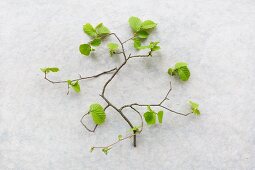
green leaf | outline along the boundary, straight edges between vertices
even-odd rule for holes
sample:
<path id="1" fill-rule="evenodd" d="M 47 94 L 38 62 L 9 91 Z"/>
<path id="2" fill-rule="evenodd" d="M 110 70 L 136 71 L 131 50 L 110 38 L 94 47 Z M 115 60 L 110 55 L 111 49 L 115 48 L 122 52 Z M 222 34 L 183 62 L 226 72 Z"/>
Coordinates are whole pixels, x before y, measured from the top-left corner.
<path id="1" fill-rule="evenodd" d="M 160 43 L 158 42 L 150 42 L 149 46 L 151 49 L 155 47 L 156 46 L 158 46 L 156 45 Z"/>
<path id="2" fill-rule="evenodd" d="M 101 23 L 97 25 L 95 29 L 98 35 L 102 36 L 103 35 L 111 33 L 110 32 L 110 30 L 106 27 L 102 24 L 104 23 Z"/>
<path id="3" fill-rule="evenodd" d="M 195 115 L 199 116 L 200 114 L 200 112 L 198 108 L 199 108 L 199 104 L 195 102 L 189 101 L 189 102 L 191 106 L 192 111 Z"/>
<path id="4" fill-rule="evenodd" d="M 141 29 L 146 29 L 144 30 L 148 29 L 151 29 L 156 27 L 158 25 L 156 23 L 150 20 L 147 20 L 143 22 L 141 26 Z"/>
<path id="5" fill-rule="evenodd" d="M 91 24 L 87 23 L 88 24 L 83 25 L 83 31 L 88 35 L 92 37 L 96 37 L 97 35 L 96 31 Z"/>
<path id="6" fill-rule="evenodd" d="M 200 114 L 200 110 L 196 109 L 193 109 L 193 113 L 197 116 L 201 115 Z"/>
<path id="7" fill-rule="evenodd" d="M 141 38 L 142 39 L 146 39 L 149 35 L 149 33 L 143 30 L 140 31 L 136 33 L 137 37 Z"/>
<path id="8" fill-rule="evenodd" d="M 133 39 L 134 43 L 134 48 L 138 50 L 140 50 L 141 44 L 141 42 L 139 38 L 135 38 Z"/>
<path id="9" fill-rule="evenodd" d="M 145 120 L 148 125 L 152 125 L 156 123 L 156 113 L 152 111 L 148 111 L 143 114 L 145 115 L 143 115 Z"/>
<path id="10" fill-rule="evenodd" d="M 182 67 L 188 66 L 188 64 L 184 62 L 179 62 L 175 64 L 175 69 L 178 69 Z"/>
<path id="11" fill-rule="evenodd" d="M 106 113 L 105 115 L 104 108 L 99 104 L 95 103 L 95 104 L 90 105 L 90 111 L 89 111 L 95 124 L 100 125 L 104 123 L 106 118 Z"/>
<path id="12" fill-rule="evenodd" d="M 110 148 L 106 147 L 102 149 L 102 153 L 103 152 L 107 155 L 109 150 L 112 148 Z"/>
<path id="13" fill-rule="evenodd" d="M 191 101 L 189 101 L 190 104 L 192 109 L 198 109 L 199 105 L 198 103 Z"/>
<path id="14" fill-rule="evenodd" d="M 96 38 L 90 42 L 91 46 L 99 46 L 101 43 L 101 39 L 97 38 Z"/>
<path id="15" fill-rule="evenodd" d="M 179 76 L 182 81 L 187 81 L 188 80 L 190 76 L 190 72 L 187 66 L 182 66 L 184 67 L 179 67 L 181 68 L 177 69 L 178 73 Z"/>
<path id="16" fill-rule="evenodd" d="M 72 86 L 72 87 L 75 91 L 75 92 L 79 93 L 80 91 L 80 86 L 78 81 L 76 81 Z"/>
<path id="17" fill-rule="evenodd" d="M 45 68 L 40 68 L 41 71 L 45 73 L 54 72 L 58 72 L 59 70 L 59 68 L 55 67 L 47 67 Z"/>
<path id="18" fill-rule="evenodd" d="M 159 111 L 158 114 L 157 113 L 159 123 L 162 124 L 162 121 L 164 112 L 163 111 Z"/>
<path id="19" fill-rule="evenodd" d="M 117 52 L 119 46 L 117 45 L 119 44 L 113 43 L 108 43 L 108 46 L 107 44 L 110 54 L 112 55 Z"/>
<path id="20" fill-rule="evenodd" d="M 88 44 L 81 44 L 79 48 L 81 54 L 86 55 L 84 56 L 89 56 L 89 55 L 91 51 L 91 46 Z"/>
<path id="21" fill-rule="evenodd" d="M 118 140 L 122 140 L 123 138 L 123 136 L 122 135 L 118 135 Z"/>
<path id="22" fill-rule="evenodd" d="M 155 51 L 160 50 L 160 46 L 153 46 L 155 47 L 151 48 L 151 51 Z"/>
<path id="23" fill-rule="evenodd" d="M 130 26 L 133 30 L 134 32 L 138 32 L 140 29 L 142 25 L 142 21 L 137 17 L 131 16 L 133 17 L 130 17 L 128 21 Z"/>
<path id="24" fill-rule="evenodd" d="M 75 92 L 79 93 L 80 91 L 80 86 L 78 80 L 74 82 L 70 80 L 67 80 L 67 83 L 72 87 Z"/>
<path id="25" fill-rule="evenodd" d="M 173 75 L 173 71 L 175 71 L 171 68 L 168 69 L 168 74 L 171 75 Z"/>
<path id="26" fill-rule="evenodd" d="M 158 42 L 150 42 L 149 47 L 151 50 L 152 51 L 156 51 L 160 49 L 160 47 L 156 45 L 160 43 Z"/>

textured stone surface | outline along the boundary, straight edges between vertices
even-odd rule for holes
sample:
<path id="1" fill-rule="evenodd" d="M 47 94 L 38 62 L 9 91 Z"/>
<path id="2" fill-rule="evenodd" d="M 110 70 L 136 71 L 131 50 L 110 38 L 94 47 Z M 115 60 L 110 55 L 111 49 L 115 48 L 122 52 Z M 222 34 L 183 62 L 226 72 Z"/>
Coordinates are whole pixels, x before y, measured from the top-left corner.
<path id="1" fill-rule="evenodd" d="M 109 0 L 105 1 L 99 0 L 53 0 L 0 0 L 0 143 L 0 169 L 104 169 L 150 169 L 255 169 L 255 96 L 255 80 L 254 75 L 255 55 L 255 1 L 251 0 L 193 0 L 189 1 L 179 0 L 164 0 L 160 1 L 146 0 Z M 168 106 L 183 112 L 188 112 L 189 108 L 186 102 L 191 99 L 200 103 L 202 115 L 198 118 L 193 116 L 185 117 L 177 116 L 171 113 L 166 113 L 163 126 L 146 127 L 142 135 L 138 137 L 138 147 L 133 149 L 131 141 L 126 141 L 112 149 L 107 157 L 100 151 L 96 151 L 92 154 L 88 153 L 90 146 L 107 144 L 116 139 L 118 134 L 125 134 L 129 128 L 119 115 L 110 108 L 107 113 L 107 121 L 105 125 L 98 128 L 96 134 L 90 134 L 81 125 L 79 121 L 82 115 L 92 102 L 104 102 L 98 95 L 108 76 L 81 83 L 82 94 L 71 93 L 66 97 L 66 85 L 53 85 L 43 80 L 43 76 L 38 69 L 45 66 L 57 66 L 62 70 L 57 74 L 49 75 L 53 79 L 78 78 L 78 73 L 85 75 L 95 74 L 121 64 L 121 59 L 117 56 L 110 59 L 104 44 L 92 57 L 86 58 L 80 55 L 78 49 L 79 44 L 88 41 L 81 28 L 84 23 L 89 22 L 96 24 L 101 21 L 124 40 L 132 36 L 126 20 L 132 15 L 146 19 L 151 19 L 159 23 L 158 28 L 149 39 L 154 40 L 160 40 L 162 50 L 149 59 L 140 59 L 130 62 L 112 82 L 107 90 L 107 96 L 118 106 L 134 102 L 155 103 L 162 99 L 168 88 L 169 78 L 166 73 L 167 68 L 178 61 L 188 61 L 191 72 L 191 79 L 186 83 L 182 83 L 176 79 L 172 78 L 173 88 Z M 138 124 L 139 118 L 132 112 L 127 110 L 126 114 Z M 130 43 L 126 49 L 133 51 Z"/>

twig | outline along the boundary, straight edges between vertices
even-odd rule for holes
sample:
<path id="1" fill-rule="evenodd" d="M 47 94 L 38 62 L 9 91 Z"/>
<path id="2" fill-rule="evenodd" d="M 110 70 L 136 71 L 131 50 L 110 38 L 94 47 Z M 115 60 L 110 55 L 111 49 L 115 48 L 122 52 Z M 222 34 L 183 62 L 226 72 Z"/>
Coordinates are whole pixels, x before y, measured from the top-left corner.
<path id="1" fill-rule="evenodd" d="M 122 44 L 124 44 L 129 41 L 136 37 L 137 36 L 134 36 L 124 41 Z"/>
<path id="2" fill-rule="evenodd" d="M 108 70 L 95 75 L 85 77 L 81 77 L 81 74 L 80 76 L 79 74 L 80 78 L 71 80 L 72 82 L 75 81 L 85 80 L 87 79 L 96 78 L 102 75 L 111 73 L 112 72 L 116 70 L 117 70 L 117 68 L 113 68 L 113 69 Z M 67 83 L 67 80 L 59 81 L 53 81 L 47 78 L 47 75 L 46 72 L 44 78 L 48 81 L 53 84 L 62 83 Z"/>
<path id="3" fill-rule="evenodd" d="M 183 116 L 187 116 L 193 112 L 187 113 L 187 114 L 175 111 L 162 105 L 167 99 L 168 101 L 168 97 L 172 89 L 171 82 L 170 83 L 170 87 L 166 95 L 160 103 L 156 104 L 142 104 L 134 103 L 127 105 L 122 106 L 120 109 L 121 110 L 122 110 L 127 107 L 133 108 L 131 107 L 136 106 L 145 107 L 149 106 L 160 107 L 165 109 L 176 114 L 182 115 Z"/>
<path id="4" fill-rule="evenodd" d="M 95 132 L 96 129 L 98 125 L 95 125 L 94 129 L 92 130 L 87 127 L 83 122 L 83 118 L 89 114 L 89 112 L 85 114 L 84 114 L 81 119 L 80 121 L 85 128 L 90 132 Z"/>
<path id="5" fill-rule="evenodd" d="M 126 137 L 122 138 L 115 142 L 106 146 L 96 146 L 94 147 L 95 146 L 91 147 L 96 149 L 99 148 L 107 148 L 111 147 L 116 144 L 122 141 L 130 138 L 138 134 L 133 134 L 131 135 L 130 135 Z"/>

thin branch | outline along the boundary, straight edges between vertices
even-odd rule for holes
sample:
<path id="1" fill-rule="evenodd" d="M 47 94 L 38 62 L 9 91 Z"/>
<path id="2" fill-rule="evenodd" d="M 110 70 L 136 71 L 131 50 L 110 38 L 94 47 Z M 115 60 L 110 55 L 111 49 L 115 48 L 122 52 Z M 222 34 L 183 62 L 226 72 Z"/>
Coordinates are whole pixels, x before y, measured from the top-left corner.
<path id="1" fill-rule="evenodd" d="M 89 112 L 85 114 L 84 114 L 81 119 L 80 121 L 85 128 L 90 132 L 95 132 L 96 129 L 98 125 L 95 125 L 94 129 L 92 130 L 87 127 L 83 122 L 83 118 L 89 114 Z"/>
<path id="2" fill-rule="evenodd" d="M 71 80 L 72 82 L 75 81 L 85 80 L 87 79 L 96 78 L 102 75 L 111 73 L 112 72 L 116 70 L 117 70 L 117 68 L 113 68 L 113 69 L 108 70 L 95 75 L 84 77 L 83 77 L 80 75 L 79 74 L 80 78 Z M 47 78 L 47 75 L 45 71 L 45 74 L 44 79 L 45 79 L 51 83 L 53 84 L 62 83 L 67 83 L 67 80 L 59 81 L 53 81 Z"/>
<path id="3" fill-rule="evenodd" d="M 151 56 L 151 55 L 150 51 L 148 54 L 142 55 L 137 55 L 131 56 L 128 58 L 145 58 Z"/>
<path id="4" fill-rule="evenodd" d="M 123 54 L 125 60 L 127 60 L 127 58 L 125 52 L 124 46 L 122 42 L 118 36 L 114 33 L 110 33 L 109 35 L 114 35 L 119 42 L 121 46 Z"/>
<path id="5" fill-rule="evenodd" d="M 129 41 L 136 37 L 137 36 L 134 36 L 124 41 L 122 44 L 124 44 Z"/>
<path id="6" fill-rule="evenodd" d="M 143 129 L 143 119 L 141 113 L 136 109 L 132 106 L 129 108 L 131 108 L 136 112 L 139 114 L 141 121 L 141 130 L 138 132 L 141 133 Z"/>
<path id="7" fill-rule="evenodd" d="M 97 149 L 98 148 L 109 148 L 118 143 L 122 141 L 130 138 L 138 134 L 133 134 L 128 136 L 127 136 L 123 138 L 122 138 L 115 142 L 106 146 L 96 146 L 91 148 L 93 148 Z"/>
<path id="8" fill-rule="evenodd" d="M 170 83 L 170 87 L 166 95 L 160 103 L 156 104 L 142 104 L 134 103 L 127 105 L 122 106 L 120 109 L 121 110 L 122 110 L 127 107 L 131 107 L 132 108 L 134 106 L 146 107 L 149 106 L 160 107 L 165 109 L 176 114 L 184 116 L 187 116 L 193 112 L 187 113 L 186 114 L 184 113 L 178 112 L 166 107 L 162 105 L 167 99 L 168 101 L 168 97 L 172 89 L 171 82 Z"/>

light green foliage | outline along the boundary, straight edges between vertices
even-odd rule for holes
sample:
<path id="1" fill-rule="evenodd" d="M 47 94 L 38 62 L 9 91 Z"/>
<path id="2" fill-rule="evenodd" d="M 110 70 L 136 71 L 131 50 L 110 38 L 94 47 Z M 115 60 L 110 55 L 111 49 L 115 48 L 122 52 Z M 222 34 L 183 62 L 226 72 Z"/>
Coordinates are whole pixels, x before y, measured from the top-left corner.
<path id="1" fill-rule="evenodd" d="M 138 50 L 140 49 L 141 45 L 141 40 L 139 38 L 135 38 L 133 39 L 134 43 L 134 48 Z"/>
<path id="2" fill-rule="evenodd" d="M 123 136 L 122 135 L 118 135 L 118 140 L 124 139 L 123 138 Z"/>
<path id="3" fill-rule="evenodd" d="M 187 81 L 188 80 L 190 76 L 190 72 L 188 68 L 189 67 L 184 66 L 186 67 L 182 67 L 178 69 L 178 74 L 179 76 L 182 81 Z"/>
<path id="4" fill-rule="evenodd" d="M 151 42 L 148 47 L 152 50 L 150 51 L 156 51 L 160 49 L 159 45 L 158 47 L 159 42 Z"/>
<path id="5" fill-rule="evenodd" d="M 155 28 L 157 25 L 156 23 L 150 20 L 147 20 L 143 22 L 141 26 L 141 29 L 144 30 Z"/>
<path id="6" fill-rule="evenodd" d="M 163 111 L 159 111 L 157 114 L 154 110 L 152 110 L 150 106 L 147 106 L 148 111 L 143 114 L 145 115 L 143 115 L 145 120 L 148 125 L 152 125 L 156 124 L 156 119 L 158 116 L 158 120 L 161 125 L 162 123 L 164 113 Z"/>
<path id="7" fill-rule="evenodd" d="M 172 76 L 174 75 L 178 75 L 179 77 L 182 81 L 186 81 L 188 80 L 190 76 L 190 72 L 188 66 L 188 64 L 184 62 L 180 62 L 176 63 L 174 68 L 169 68 L 168 70 L 168 74 Z"/>
<path id="8" fill-rule="evenodd" d="M 180 69 L 178 68 L 185 67 L 186 66 L 187 68 L 188 64 L 184 62 L 179 62 L 175 64 L 175 69 Z"/>
<path id="9" fill-rule="evenodd" d="M 90 113 L 95 124 L 100 125 L 104 123 L 106 118 L 106 115 L 103 108 L 100 104 L 95 103 L 95 104 L 90 105 L 90 109 L 89 113 Z"/>
<path id="10" fill-rule="evenodd" d="M 54 72 L 58 72 L 59 70 L 59 68 L 55 67 L 47 67 L 45 68 L 40 68 L 41 71 L 45 73 Z"/>
<path id="11" fill-rule="evenodd" d="M 136 133 L 140 131 L 141 126 L 134 126 L 133 128 L 129 129 L 130 132 L 134 132 L 135 130 Z"/>
<path id="12" fill-rule="evenodd" d="M 99 46 L 101 43 L 101 39 L 100 38 L 96 38 L 90 42 L 90 45 L 93 46 Z"/>
<path id="13" fill-rule="evenodd" d="M 103 152 L 107 155 L 109 150 L 112 148 L 110 148 L 106 147 L 102 149 L 102 153 Z"/>
<path id="14" fill-rule="evenodd" d="M 95 28 L 89 23 L 88 23 L 84 25 L 83 28 L 84 32 L 89 36 L 93 38 L 102 36 L 106 34 L 109 34 L 110 32 L 110 30 L 106 27 L 103 25 L 103 23 L 98 24 Z"/>
<path id="15" fill-rule="evenodd" d="M 67 80 L 68 85 L 71 86 L 74 91 L 78 93 L 80 92 L 80 86 L 78 81 L 74 81 L 76 82 L 69 80 Z"/>
<path id="16" fill-rule="evenodd" d="M 148 125 L 152 125 L 156 123 L 156 114 L 150 107 L 149 105 L 148 107 L 148 111 L 143 114 L 145 115 L 143 115 L 145 120 Z"/>
<path id="17" fill-rule="evenodd" d="M 91 51 L 91 46 L 88 44 L 81 44 L 79 48 L 79 49 L 81 53 L 82 54 L 86 56 L 90 56 L 89 55 Z"/>
<path id="18" fill-rule="evenodd" d="M 136 34 L 138 38 L 145 39 L 149 36 L 149 33 L 143 30 L 140 31 L 136 33 Z"/>
<path id="19" fill-rule="evenodd" d="M 142 20 L 137 17 L 131 16 L 133 17 L 130 17 L 128 21 L 130 26 L 134 32 L 137 32 L 141 30 L 146 30 L 155 28 L 157 25 L 156 23 L 150 20 L 145 20 L 147 21 L 142 22 Z"/>
<path id="20" fill-rule="evenodd" d="M 97 36 L 102 36 L 110 33 L 110 30 L 106 27 L 102 24 L 104 23 L 101 23 L 97 25 L 95 29 L 97 34 L 99 35 Z"/>
<path id="21" fill-rule="evenodd" d="M 96 31 L 91 24 L 87 23 L 88 24 L 83 25 L 83 30 L 88 36 L 92 37 L 96 37 L 97 35 Z"/>
<path id="22" fill-rule="evenodd" d="M 163 116 L 164 112 L 163 111 L 159 111 L 158 114 L 157 113 L 159 123 L 162 124 Z"/>
<path id="23" fill-rule="evenodd" d="M 160 47 L 156 45 L 155 46 L 154 48 L 150 48 L 151 44 L 147 46 L 142 46 L 141 44 L 141 40 L 148 38 L 149 34 L 148 30 L 153 29 L 158 25 L 154 22 L 150 20 L 145 20 L 147 21 L 142 22 L 142 20 L 137 17 L 131 16 L 133 17 L 130 17 L 128 22 L 134 33 L 135 38 L 133 38 L 134 44 L 134 48 L 138 50 L 145 49 L 151 49 L 151 51 L 155 51 L 160 49 Z"/>
<path id="24" fill-rule="evenodd" d="M 117 45 L 119 44 L 113 43 L 108 43 L 107 47 L 108 47 L 110 54 L 112 55 L 117 52 L 119 46 Z"/>
<path id="25" fill-rule="evenodd" d="M 139 50 L 144 49 L 150 49 L 151 53 L 152 51 L 156 51 L 160 49 L 160 46 L 158 46 L 159 42 L 149 42 L 151 43 L 147 46 L 141 46 L 141 40 L 139 38 L 135 38 L 134 41 L 134 47 Z"/>
<path id="26" fill-rule="evenodd" d="M 133 30 L 134 32 L 138 32 L 140 29 L 142 25 L 142 21 L 137 17 L 131 16 L 133 17 L 130 17 L 128 21 L 130 26 Z"/>
<path id="27" fill-rule="evenodd" d="M 189 102 L 191 106 L 192 111 L 195 115 L 199 116 L 200 114 L 200 110 L 197 108 L 199 108 L 199 104 L 191 101 L 189 101 Z"/>
<path id="28" fill-rule="evenodd" d="M 104 36 L 110 33 L 110 30 L 101 23 L 99 24 L 94 28 L 91 24 L 88 23 L 83 26 L 83 28 L 84 32 L 94 40 L 91 41 L 87 44 L 81 44 L 79 48 L 81 54 L 86 55 L 84 56 L 89 56 L 91 52 L 96 50 L 91 47 L 92 46 L 96 47 L 100 45 L 103 37 Z"/>

